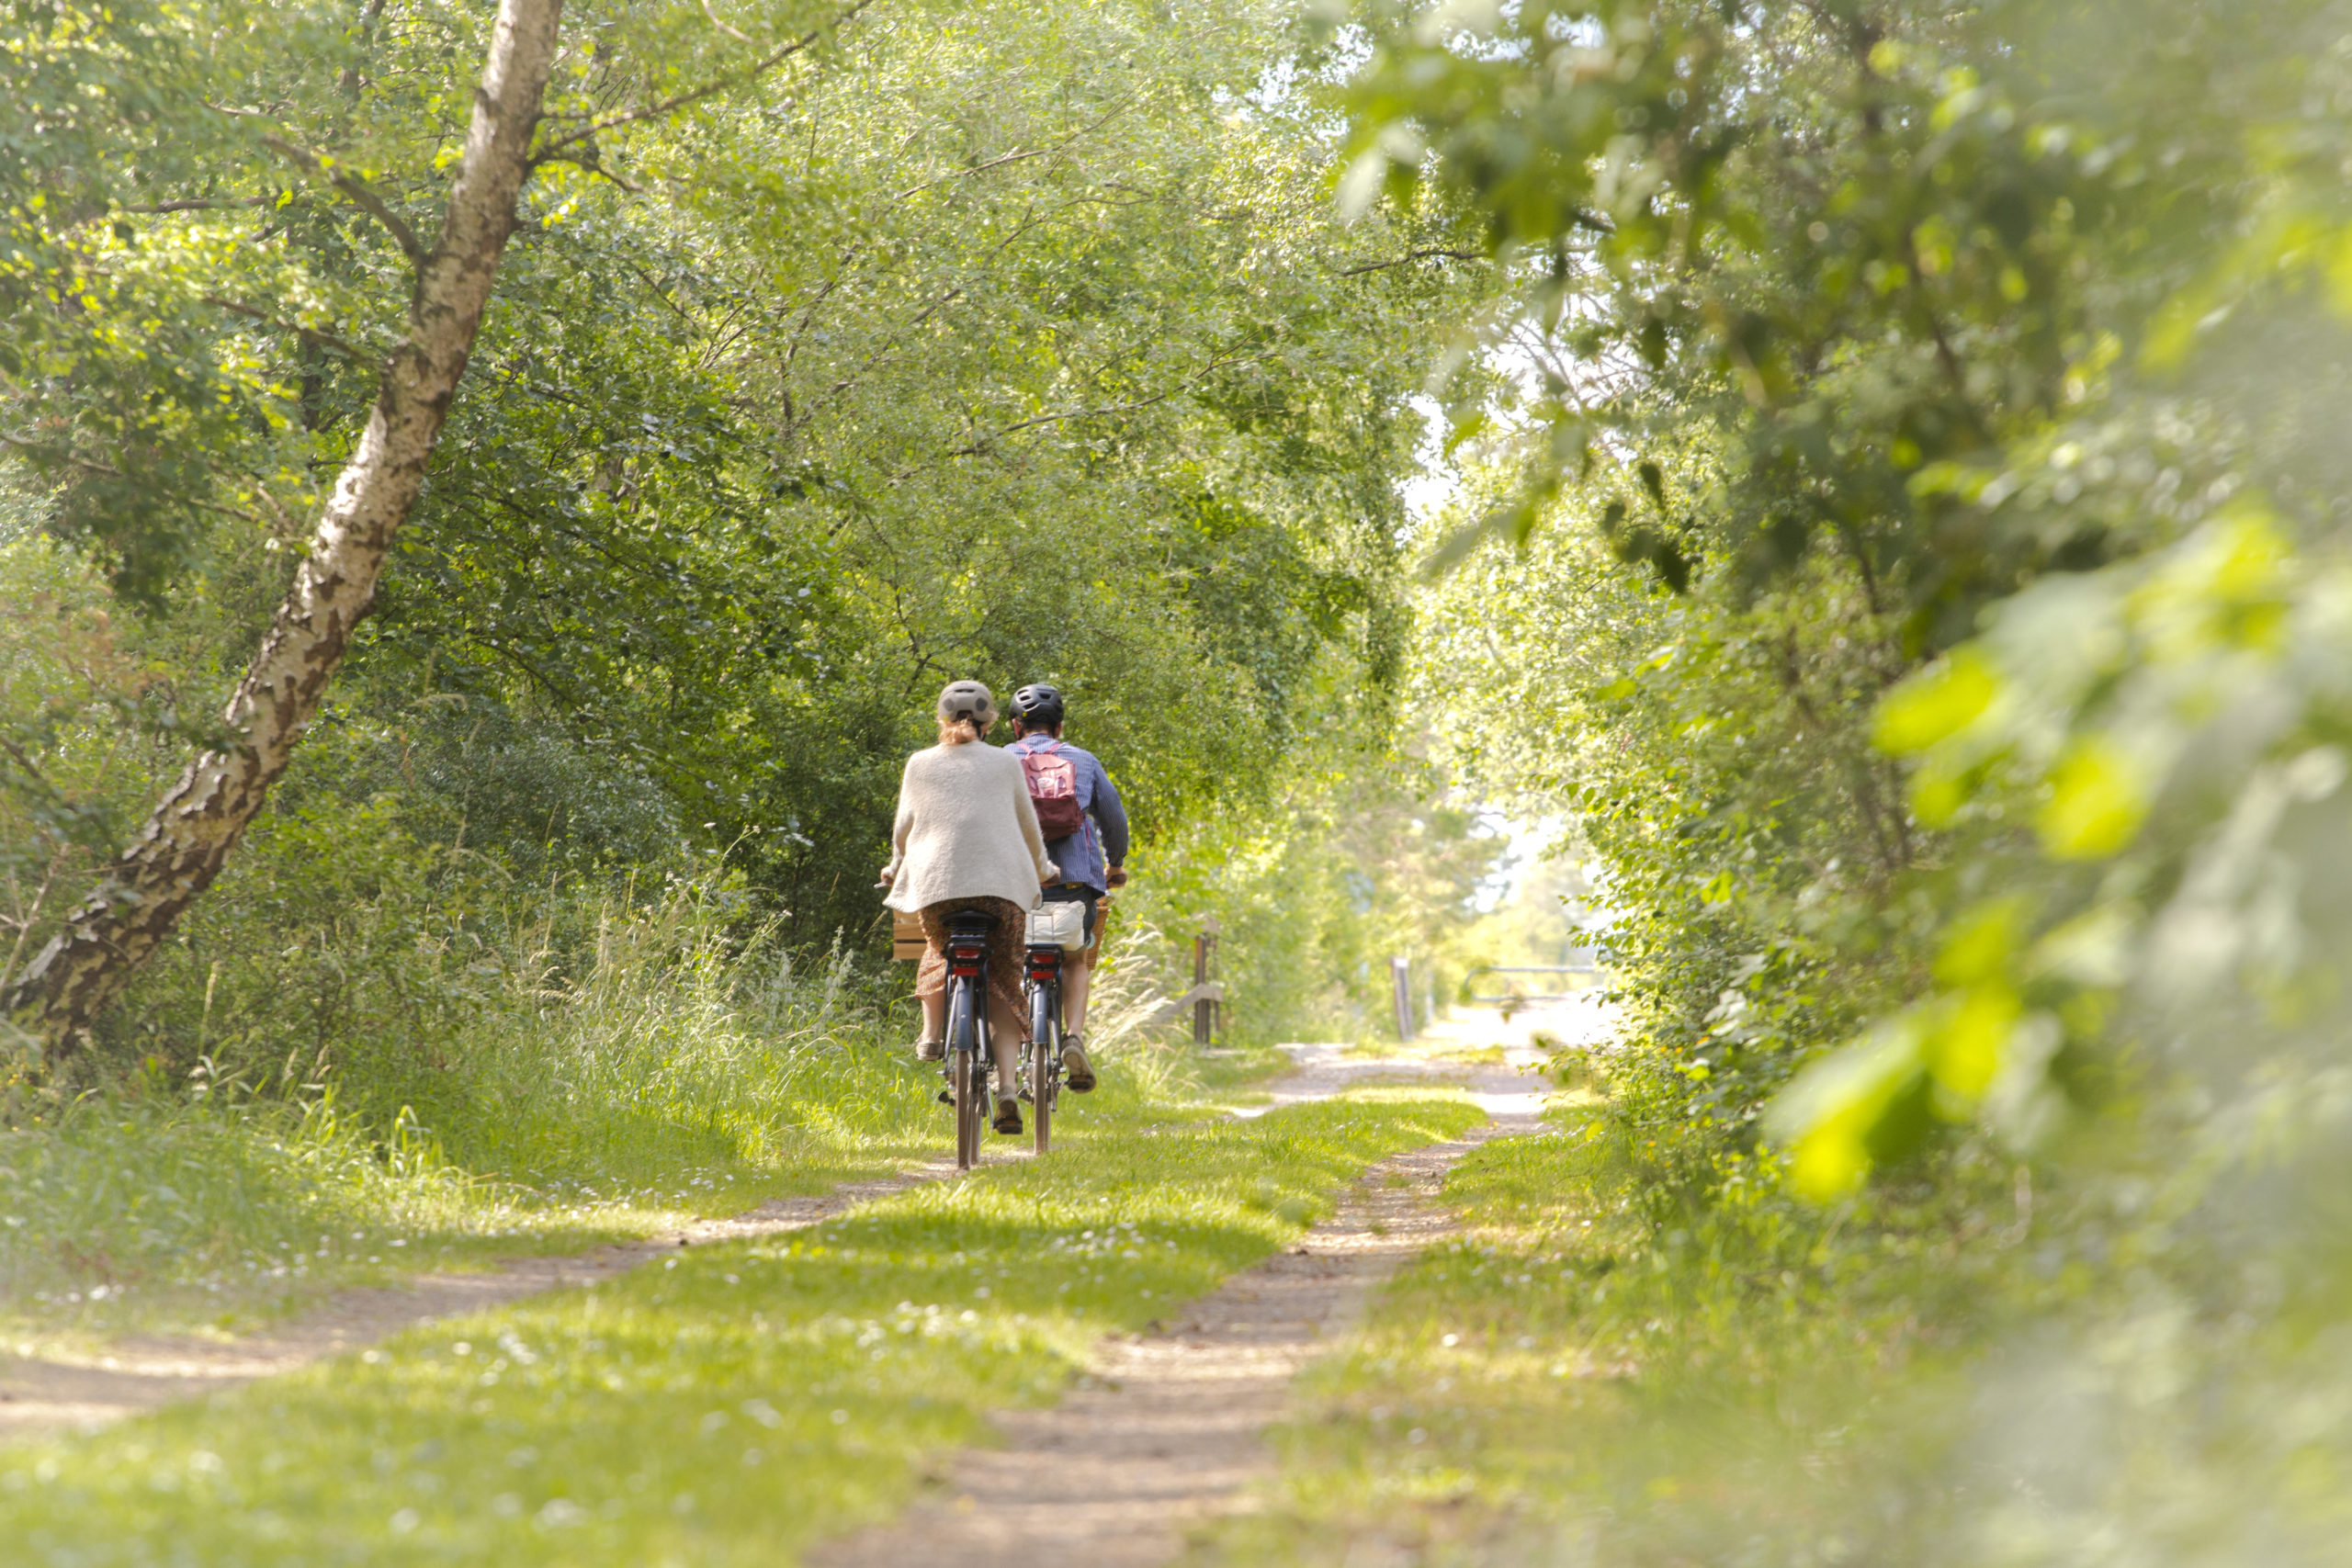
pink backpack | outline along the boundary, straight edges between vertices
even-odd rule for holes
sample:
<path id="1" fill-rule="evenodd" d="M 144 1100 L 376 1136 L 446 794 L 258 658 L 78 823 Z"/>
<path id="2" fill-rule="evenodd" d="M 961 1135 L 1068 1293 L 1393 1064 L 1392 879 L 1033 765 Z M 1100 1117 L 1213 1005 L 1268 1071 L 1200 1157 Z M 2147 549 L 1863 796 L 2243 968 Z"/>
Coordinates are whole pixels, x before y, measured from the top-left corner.
<path id="1" fill-rule="evenodd" d="M 1024 752 L 1022 759 L 1028 789 L 1043 837 L 1050 842 L 1076 834 L 1083 825 L 1083 814 L 1077 798 L 1077 772 L 1074 763 L 1059 754 L 1058 741 L 1049 748 Z"/>

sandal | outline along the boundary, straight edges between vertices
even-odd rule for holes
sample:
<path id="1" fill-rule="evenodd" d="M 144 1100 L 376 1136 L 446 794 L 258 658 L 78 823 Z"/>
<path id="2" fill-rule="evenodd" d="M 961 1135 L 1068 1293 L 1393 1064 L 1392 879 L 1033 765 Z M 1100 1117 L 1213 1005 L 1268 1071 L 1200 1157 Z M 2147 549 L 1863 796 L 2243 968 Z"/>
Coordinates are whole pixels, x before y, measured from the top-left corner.
<path id="1" fill-rule="evenodd" d="M 1091 1092 L 1096 1086 L 1096 1076 L 1077 1035 L 1067 1035 L 1064 1040 L 1062 1060 L 1068 1087 L 1075 1093 Z"/>

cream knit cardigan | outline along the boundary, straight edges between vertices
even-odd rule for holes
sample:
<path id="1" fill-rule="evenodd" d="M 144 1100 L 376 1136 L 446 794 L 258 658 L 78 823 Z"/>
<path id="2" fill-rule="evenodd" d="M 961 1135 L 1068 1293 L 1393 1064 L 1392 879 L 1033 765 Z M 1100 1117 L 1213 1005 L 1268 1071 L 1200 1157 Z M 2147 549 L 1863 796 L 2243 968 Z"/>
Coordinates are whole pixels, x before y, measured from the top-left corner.
<path id="1" fill-rule="evenodd" d="M 893 835 L 892 886 L 885 904 L 909 912 L 949 898 L 1001 897 L 1027 910 L 1039 903 L 1041 884 L 1058 880 L 1058 871 L 1048 859 L 1018 756 L 978 740 L 953 746 L 937 746 L 910 754 L 904 770 Z"/>

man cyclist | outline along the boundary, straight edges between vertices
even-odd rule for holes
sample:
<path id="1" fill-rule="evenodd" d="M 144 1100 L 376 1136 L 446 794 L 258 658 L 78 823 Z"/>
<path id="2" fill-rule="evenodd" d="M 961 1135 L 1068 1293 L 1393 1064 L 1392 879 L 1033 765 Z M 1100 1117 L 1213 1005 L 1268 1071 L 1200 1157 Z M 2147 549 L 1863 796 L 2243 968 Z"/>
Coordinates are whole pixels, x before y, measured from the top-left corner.
<path id="1" fill-rule="evenodd" d="M 1023 757 L 1046 757 L 1069 764 L 1079 818 L 1075 830 L 1046 840 L 1046 855 L 1059 870 L 1061 880 L 1045 886 L 1041 897 L 1046 901 L 1078 901 L 1085 906 L 1084 927 L 1088 946 L 1078 961 L 1064 966 L 1064 1064 L 1070 1089 L 1083 1093 L 1094 1088 L 1095 1075 L 1082 1047 L 1082 1035 L 1092 969 L 1100 954 L 1099 903 L 1109 890 L 1125 884 L 1124 863 L 1129 845 L 1129 829 L 1118 792 L 1093 754 L 1061 740 L 1067 708 L 1062 693 L 1050 684 L 1036 683 L 1017 690 L 1011 704 L 1015 739 L 1007 750 Z"/>

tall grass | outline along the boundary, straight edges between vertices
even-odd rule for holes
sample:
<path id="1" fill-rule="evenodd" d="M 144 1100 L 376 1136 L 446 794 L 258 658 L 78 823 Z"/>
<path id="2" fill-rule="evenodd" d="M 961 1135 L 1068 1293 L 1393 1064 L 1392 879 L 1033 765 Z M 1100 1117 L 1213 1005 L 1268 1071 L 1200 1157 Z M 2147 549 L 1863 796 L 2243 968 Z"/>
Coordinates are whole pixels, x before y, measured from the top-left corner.
<path id="1" fill-rule="evenodd" d="M 1175 1100 L 1213 1095 L 1283 1070 L 1288 1062 L 1270 1043 L 1252 1038 L 1246 1045 L 1204 1057 L 1190 1039 L 1192 1011 L 1170 1001 L 1190 987 L 1190 976 L 1177 964 L 1178 946 L 1152 921 L 1123 916 L 1106 936 L 1104 958 L 1093 979 L 1085 1037 L 1087 1050 L 1100 1066 L 1130 1078 L 1156 1099 Z"/>
<path id="2" fill-rule="evenodd" d="M 480 945 L 466 968 L 477 1001 L 470 1017 L 406 1034 L 393 1026 L 328 1039 L 288 1098 L 270 1048 L 225 1060 L 204 1055 L 184 1081 L 153 1071 L 61 1105 L 28 1101 L 0 1133 L 0 1320 L 23 1332 L 245 1322 L 334 1286 L 501 1253 L 568 1249 L 893 1168 L 938 1141 L 929 1087 L 899 1049 L 875 988 L 844 956 L 799 966 L 764 928 L 741 931 L 723 884 L 682 880 L 639 905 L 608 894 L 583 908 L 553 888 L 536 922 L 506 921 L 503 943 Z"/>
<path id="3" fill-rule="evenodd" d="M 431 1156 L 411 1122 L 370 1137 L 326 1095 L 308 1104 L 179 1102 L 153 1095 L 83 1099 L 60 1114 L 0 1132 L 0 1325 L 20 1333 L 239 1322 L 328 1284 L 388 1276 L 409 1267 L 455 1262 L 491 1236 L 533 1229 L 565 1234 L 577 1226 L 518 1208 L 495 1188 Z"/>
<path id="4" fill-rule="evenodd" d="M 501 1255 L 572 1249 L 886 1170 L 945 1145 L 933 1077 L 913 1065 L 888 998 L 909 976 L 862 973 L 847 953 L 796 958 L 720 874 L 665 879 L 641 898 L 628 886 L 438 884 L 413 870 L 349 882 L 340 903 L 278 899 L 291 873 L 266 845 L 190 942 L 145 982 L 146 1067 L 68 1104 L 27 1103 L 0 1132 L 0 1324 L 21 1334 L 247 1324 L 334 1287 Z M 1089 1043 L 1103 1069 L 1153 1100 L 1182 1100 L 1238 1070 L 1198 1060 L 1166 1006 L 1177 980 L 1156 930 L 1129 926 L 1098 976 Z M 323 1010 L 297 993 L 326 974 L 337 998 Z M 192 1068 L 177 1072 L 190 1027 L 206 1031 Z"/>
<path id="5" fill-rule="evenodd" d="M 378 1069 L 368 1088 L 378 1120 L 406 1107 L 430 1129 L 445 1156 L 469 1169 L 552 1197 L 690 1197 L 683 1179 L 707 1182 L 782 1170 L 817 1146 L 835 1153 L 898 1148 L 927 1125 L 921 1095 L 883 1040 L 888 1029 L 870 985 L 861 983 L 847 954 L 800 965 L 768 928 L 732 931 L 728 906 L 708 884 L 681 883 L 642 908 L 607 899 L 596 912 L 585 956 L 562 953 L 551 924 L 523 932 L 503 961 L 514 1004 L 456 1036 L 446 1068 Z"/>

